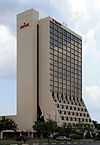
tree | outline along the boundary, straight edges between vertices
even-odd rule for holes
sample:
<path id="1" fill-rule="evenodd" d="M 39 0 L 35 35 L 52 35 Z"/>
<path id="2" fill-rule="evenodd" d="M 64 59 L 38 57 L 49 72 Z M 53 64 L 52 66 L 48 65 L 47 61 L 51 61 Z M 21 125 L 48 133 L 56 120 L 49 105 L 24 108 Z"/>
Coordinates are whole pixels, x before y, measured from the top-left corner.
<path id="1" fill-rule="evenodd" d="M 73 133 L 79 136 L 79 138 L 92 138 L 93 136 L 93 129 L 90 124 L 86 124 L 79 122 L 81 123 L 76 124 L 73 132 L 75 132 Z"/>
<path id="2" fill-rule="evenodd" d="M 38 138 L 39 137 L 43 136 L 43 135 L 45 131 L 45 122 L 43 121 L 38 121 L 40 120 L 36 121 L 34 125 L 33 124 L 33 129 L 37 131 Z"/>
<path id="3" fill-rule="evenodd" d="M 93 121 L 94 127 L 98 130 L 100 130 L 100 123 L 96 122 L 98 121 Z"/>
<path id="4" fill-rule="evenodd" d="M 49 121 L 45 122 L 45 128 L 48 135 L 49 136 L 51 134 L 55 133 L 57 129 L 57 122 L 51 120 L 47 120 Z"/>
<path id="5" fill-rule="evenodd" d="M 84 128 L 84 124 L 80 122 L 76 124 L 75 124 L 72 129 L 72 132 L 71 137 L 74 139 L 78 139 L 83 138 Z"/>
<path id="6" fill-rule="evenodd" d="M 58 127 L 57 129 L 58 135 L 62 135 L 66 136 L 67 132 L 67 124 L 65 123 L 63 123 L 63 125 Z"/>
<path id="7" fill-rule="evenodd" d="M 38 137 L 44 136 L 42 137 L 48 137 L 55 132 L 57 127 L 57 123 L 54 121 L 50 120 L 46 121 L 42 120 L 38 120 L 38 122 L 37 120 L 33 126 L 33 130 L 34 128 L 37 132 Z"/>
<path id="8" fill-rule="evenodd" d="M 17 128 L 17 124 L 11 119 L 8 119 L 7 117 L 7 119 L 4 117 L 3 116 L 1 121 L 0 119 L 0 131 L 5 130 L 14 130 L 14 132 Z"/>
<path id="9" fill-rule="evenodd" d="M 70 123 L 66 126 L 65 130 L 66 136 L 69 137 L 70 137 L 70 136 L 72 133 L 72 125 Z"/>

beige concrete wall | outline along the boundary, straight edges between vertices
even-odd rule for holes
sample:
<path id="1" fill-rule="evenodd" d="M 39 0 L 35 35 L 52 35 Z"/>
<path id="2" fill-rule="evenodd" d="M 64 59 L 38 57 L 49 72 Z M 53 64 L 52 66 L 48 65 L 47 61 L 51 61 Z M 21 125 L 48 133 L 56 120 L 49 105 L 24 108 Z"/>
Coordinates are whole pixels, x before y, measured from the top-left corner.
<path id="1" fill-rule="evenodd" d="M 45 119 L 45 120 L 50 119 L 57 121 L 59 123 L 61 123 L 61 119 L 60 118 L 56 107 L 53 100 L 52 95 L 50 92 L 50 56 L 49 58 L 50 53 L 49 44 L 50 46 L 49 35 L 50 37 L 49 28 L 49 17 L 46 18 L 39 21 L 39 104 L 42 112 Z"/>
<path id="2" fill-rule="evenodd" d="M 17 114 L 16 119 L 15 119 L 20 129 L 24 129 L 28 130 L 32 129 L 33 122 L 36 120 L 37 116 L 37 26 L 38 16 L 38 12 L 32 10 L 28 10 L 28 11 L 22 13 L 17 16 Z M 30 25 L 23 28 L 20 27 L 24 25 L 25 24 L 23 23 Z"/>

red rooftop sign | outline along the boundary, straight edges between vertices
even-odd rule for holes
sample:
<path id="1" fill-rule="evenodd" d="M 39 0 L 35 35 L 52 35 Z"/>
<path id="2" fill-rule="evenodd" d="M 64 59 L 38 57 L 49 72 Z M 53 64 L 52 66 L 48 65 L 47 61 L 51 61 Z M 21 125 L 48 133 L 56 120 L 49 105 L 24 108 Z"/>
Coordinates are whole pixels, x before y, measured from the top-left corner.
<path id="1" fill-rule="evenodd" d="M 22 29 L 29 26 L 29 23 L 25 23 L 24 21 L 24 24 L 20 26 L 20 29 Z"/>

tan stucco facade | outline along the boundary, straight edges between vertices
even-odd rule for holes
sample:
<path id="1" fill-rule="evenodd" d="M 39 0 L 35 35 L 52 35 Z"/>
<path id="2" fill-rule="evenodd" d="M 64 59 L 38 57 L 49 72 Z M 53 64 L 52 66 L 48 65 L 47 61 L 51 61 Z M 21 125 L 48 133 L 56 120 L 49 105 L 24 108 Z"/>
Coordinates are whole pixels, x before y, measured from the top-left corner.
<path id="1" fill-rule="evenodd" d="M 60 125 L 61 121 L 61 120 L 56 107 L 53 100 L 50 90 L 50 53 L 49 48 L 50 42 L 49 23 L 49 17 L 46 18 L 39 21 L 39 81 L 40 79 L 39 84 L 39 104 L 45 120 L 46 120 L 50 119 L 55 121 L 59 123 Z"/>
<path id="2" fill-rule="evenodd" d="M 25 12 L 18 15 L 17 16 L 17 112 L 16 121 L 20 129 L 27 129 L 25 130 L 31 129 L 34 122 L 37 118 L 37 28 L 38 16 L 38 12 L 37 12 L 33 10 L 29 10 Z M 27 26 L 24 26 L 25 25 Z"/>
<path id="3" fill-rule="evenodd" d="M 54 120 L 59 124 L 57 125 L 61 125 L 66 122 L 67 123 L 69 123 L 74 124 L 79 122 L 79 118 L 80 118 L 80 122 L 87 123 L 85 120 L 87 120 L 89 121 L 90 117 L 87 110 L 83 100 L 82 99 L 82 103 L 80 100 L 81 105 L 72 104 L 72 103 L 69 96 L 67 96 L 69 103 L 65 99 L 60 102 L 58 101 L 55 102 L 52 96 L 52 92 L 50 90 L 50 19 L 52 22 L 52 18 L 50 17 L 46 17 L 48 18 L 41 19 L 39 22 L 39 104 L 42 112 L 45 119 L 46 120 L 50 119 Z M 62 25 L 60 26 L 68 32 L 76 36 L 77 38 L 82 39 L 81 36 L 75 33 L 71 30 L 70 29 L 65 27 L 65 26 Z M 61 120 L 62 114 L 64 118 L 68 117 L 68 120 Z M 57 93 L 55 93 L 55 98 L 57 101 Z M 59 112 L 60 110 L 62 113 L 61 115 Z M 57 108 L 57 106 L 58 105 L 61 107 Z M 92 122 L 88 122 L 90 124 L 92 124 Z M 70 120 L 72 117 L 73 121 Z M 70 115 L 67 114 L 70 112 Z M 84 121 L 81 120 L 84 118 Z M 73 118 L 73 114 L 74 112 L 74 116 Z M 73 109 L 76 108 L 76 110 Z M 66 112 L 66 114 L 63 113 Z M 74 119 L 75 117 L 76 119 L 76 120 Z M 69 108 L 71 107 L 72 109 Z M 62 107 L 63 105 L 63 109 Z M 67 110 L 66 108 L 67 106 Z M 78 112 L 78 116 L 77 114 Z M 81 113 L 81 117 L 80 115 Z M 85 117 L 84 115 L 85 113 Z M 63 102 L 64 101 L 66 102 Z"/>

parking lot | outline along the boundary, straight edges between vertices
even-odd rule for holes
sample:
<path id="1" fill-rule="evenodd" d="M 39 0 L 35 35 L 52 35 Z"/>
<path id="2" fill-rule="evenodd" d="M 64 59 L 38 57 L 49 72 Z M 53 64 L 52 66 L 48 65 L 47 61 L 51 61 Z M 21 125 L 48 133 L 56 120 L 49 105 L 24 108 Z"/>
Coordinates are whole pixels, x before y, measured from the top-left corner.
<path id="1" fill-rule="evenodd" d="M 83 142 L 85 143 L 81 143 L 73 142 L 75 143 L 70 144 L 72 143 L 33 143 L 33 145 L 70 145 L 68 144 L 72 145 L 76 145 L 74 144 L 79 145 L 100 145 L 100 142 L 96 142 L 92 143 L 93 142 L 89 143 L 87 143 Z"/>
<path id="2" fill-rule="evenodd" d="M 65 141 L 58 142 L 54 140 L 49 140 L 49 143 L 48 140 L 27 140 L 26 142 L 13 140 L 0 140 L 0 145 L 100 145 L 100 141 L 95 140 L 97 141 L 91 140 L 74 140 L 70 142 L 69 141 L 65 142 Z"/>

